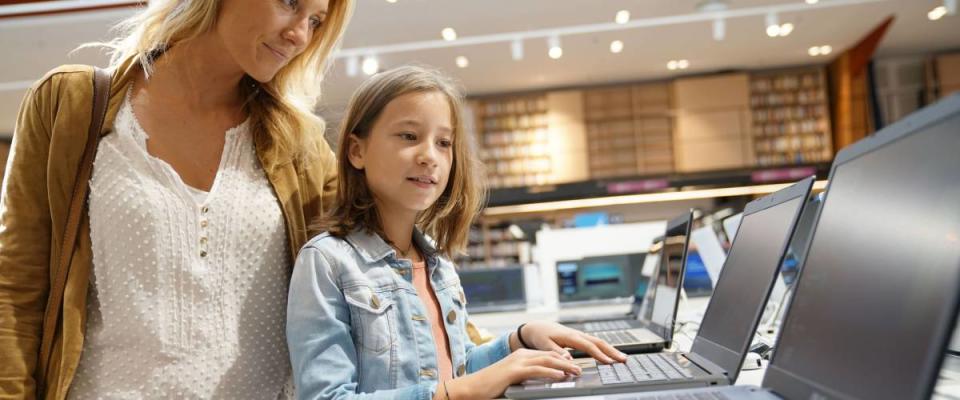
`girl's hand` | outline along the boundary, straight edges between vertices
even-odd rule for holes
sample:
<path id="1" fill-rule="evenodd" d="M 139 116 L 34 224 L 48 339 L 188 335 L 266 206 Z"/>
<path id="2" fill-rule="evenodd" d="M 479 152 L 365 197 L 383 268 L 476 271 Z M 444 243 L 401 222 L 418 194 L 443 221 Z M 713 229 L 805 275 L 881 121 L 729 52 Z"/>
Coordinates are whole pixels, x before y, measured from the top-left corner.
<path id="1" fill-rule="evenodd" d="M 553 351 L 570 357 L 566 347 L 574 348 L 585 352 L 600 362 L 608 364 L 616 362 L 625 362 L 627 356 L 603 340 L 593 336 L 564 326 L 556 323 L 541 321 L 528 323 L 522 327 L 521 334 L 526 344 L 540 350 Z M 517 342 L 519 348 L 519 340 Z"/>
<path id="2" fill-rule="evenodd" d="M 521 349 L 513 352 L 501 360 L 476 372 L 441 384 L 447 386 L 446 390 L 451 400 L 480 399 L 489 399 L 501 397 L 507 388 L 511 385 L 532 379 L 545 379 L 560 380 L 569 375 L 580 375 L 582 369 L 571 361 L 568 357 L 558 352 Z M 446 394 L 440 385 L 433 399 L 441 399 L 446 400 Z"/>

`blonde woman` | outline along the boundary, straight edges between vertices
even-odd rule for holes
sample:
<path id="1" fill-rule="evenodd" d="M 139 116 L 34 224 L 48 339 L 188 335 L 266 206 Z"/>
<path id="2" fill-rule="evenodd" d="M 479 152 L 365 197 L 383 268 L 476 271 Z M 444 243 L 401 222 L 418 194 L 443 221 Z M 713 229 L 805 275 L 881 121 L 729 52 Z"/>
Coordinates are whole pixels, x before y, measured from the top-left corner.
<path id="1" fill-rule="evenodd" d="M 92 67 L 66 65 L 50 72 L 30 89 L 21 107 L 0 204 L 0 398 L 275 398 L 289 395 L 290 366 L 284 338 L 286 294 L 295 255 L 308 238 L 307 224 L 328 207 L 337 183 L 333 152 L 322 138 L 323 122 L 312 114 L 324 69 L 346 27 L 353 0 L 151 0 L 147 9 L 121 24 L 122 36 L 110 44 L 114 51 L 108 109 L 95 156 L 86 207 L 81 214 L 77 244 L 70 254 L 61 254 L 67 212 L 91 118 Z M 72 256 L 61 302 L 47 305 L 59 259 Z M 59 320 L 45 321 L 48 309 L 59 309 Z"/>

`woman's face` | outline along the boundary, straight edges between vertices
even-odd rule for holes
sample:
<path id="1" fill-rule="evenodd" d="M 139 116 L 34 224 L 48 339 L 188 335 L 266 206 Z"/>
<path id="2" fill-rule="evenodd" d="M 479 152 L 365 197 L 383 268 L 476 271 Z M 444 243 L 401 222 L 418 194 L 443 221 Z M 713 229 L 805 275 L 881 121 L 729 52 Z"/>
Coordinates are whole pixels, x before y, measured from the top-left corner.
<path id="1" fill-rule="evenodd" d="M 300 54 L 315 40 L 321 39 L 319 33 L 327 15 L 329 0 L 222 0 L 220 12 L 215 30 L 228 53 L 246 74 L 260 82 L 268 82 L 295 57 Z"/>

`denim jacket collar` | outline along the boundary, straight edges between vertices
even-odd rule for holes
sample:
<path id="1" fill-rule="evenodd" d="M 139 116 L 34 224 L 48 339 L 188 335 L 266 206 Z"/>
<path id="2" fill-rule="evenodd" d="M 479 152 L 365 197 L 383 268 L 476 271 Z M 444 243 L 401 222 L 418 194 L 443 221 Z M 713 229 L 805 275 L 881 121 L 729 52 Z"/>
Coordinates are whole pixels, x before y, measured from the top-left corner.
<path id="1" fill-rule="evenodd" d="M 378 262 L 387 257 L 391 257 L 396 258 L 398 252 L 377 234 L 371 231 L 364 229 L 357 229 L 350 233 L 345 239 L 358 253 L 365 263 L 370 264 Z M 422 233 L 419 228 L 415 227 L 413 233 L 413 239 L 418 249 L 422 251 L 429 265 L 434 265 L 436 262 L 437 251 L 432 239 Z"/>

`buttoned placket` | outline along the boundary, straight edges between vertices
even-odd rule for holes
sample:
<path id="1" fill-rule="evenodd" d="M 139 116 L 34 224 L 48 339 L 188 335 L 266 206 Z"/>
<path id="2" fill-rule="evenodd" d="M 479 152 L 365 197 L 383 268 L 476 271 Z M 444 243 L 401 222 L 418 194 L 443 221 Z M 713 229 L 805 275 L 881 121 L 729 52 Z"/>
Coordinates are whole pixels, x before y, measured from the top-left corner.
<path id="1" fill-rule="evenodd" d="M 199 255 L 203 260 L 208 256 L 209 237 L 208 231 L 209 223 L 209 212 L 210 210 L 208 205 L 202 205 L 200 209 L 199 232 Z"/>

